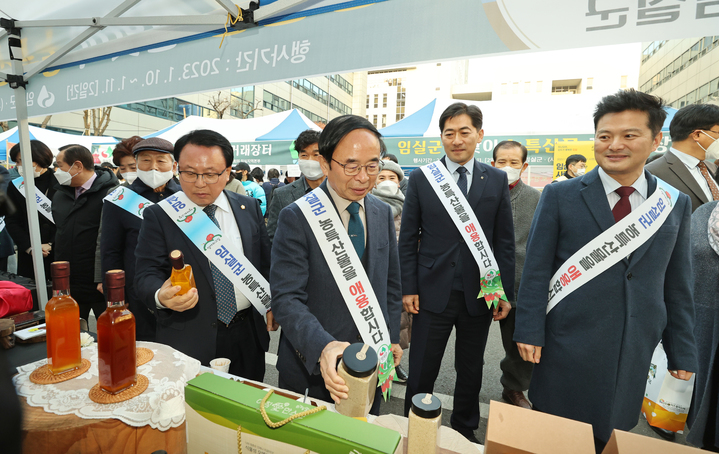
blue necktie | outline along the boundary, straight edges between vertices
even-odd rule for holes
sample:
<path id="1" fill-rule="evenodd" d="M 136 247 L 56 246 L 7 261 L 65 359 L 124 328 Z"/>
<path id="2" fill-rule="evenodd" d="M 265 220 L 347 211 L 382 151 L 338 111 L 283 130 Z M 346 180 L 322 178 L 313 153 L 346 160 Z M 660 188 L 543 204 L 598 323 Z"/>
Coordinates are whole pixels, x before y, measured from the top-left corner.
<path id="1" fill-rule="evenodd" d="M 210 263 L 213 281 L 215 289 L 217 303 L 218 319 L 227 325 L 232 321 L 237 311 L 235 292 L 233 284 L 214 264 Z M 202 209 L 214 224 L 219 227 L 215 214 L 218 206 L 211 204 Z"/>
<path id="2" fill-rule="evenodd" d="M 467 195 L 467 169 L 462 166 L 457 169 L 457 171 L 459 174 L 459 178 L 457 182 L 457 183 L 462 193 L 463 193 L 466 199 Z"/>
<path id="3" fill-rule="evenodd" d="M 350 219 L 348 225 L 348 233 L 355 249 L 360 258 L 362 258 L 365 248 L 364 239 L 364 227 L 359 214 L 360 205 L 356 202 L 352 202 L 347 208 L 347 210 L 350 214 Z"/>

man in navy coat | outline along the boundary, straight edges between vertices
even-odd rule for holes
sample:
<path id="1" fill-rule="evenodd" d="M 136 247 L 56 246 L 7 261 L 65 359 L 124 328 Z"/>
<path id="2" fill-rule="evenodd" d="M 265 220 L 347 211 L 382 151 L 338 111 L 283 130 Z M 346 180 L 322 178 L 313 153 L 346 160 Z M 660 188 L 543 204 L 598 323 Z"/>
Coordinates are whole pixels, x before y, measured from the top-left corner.
<path id="1" fill-rule="evenodd" d="M 271 272 L 272 310 L 282 329 L 278 355 L 279 386 L 300 393 L 309 388 L 309 395 L 321 399 L 338 401 L 347 398 L 348 388 L 336 371 L 337 361 L 348 345 L 363 341 L 306 218 L 295 202 L 281 210 L 273 243 Z M 379 133 L 374 126 L 362 117 L 347 115 L 332 120 L 324 129 L 318 142 L 322 168 L 328 179 L 318 188 L 328 194 L 346 229 L 350 218 L 349 208 L 353 201 L 360 205 L 358 213 L 363 222 L 365 233 L 365 245 L 361 260 L 378 301 L 390 336 L 396 366 L 403 352 L 399 347 L 401 296 L 398 259 L 393 218 L 390 207 L 370 194 L 379 171 L 380 150 Z M 377 391 L 372 413 L 377 414 L 381 392 Z"/>
<path id="2" fill-rule="evenodd" d="M 500 307 L 490 311 L 484 299 L 477 299 L 480 288 L 479 268 L 456 226 L 441 203 L 421 169 L 416 169 L 410 176 L 402 217 L 399 245 L 402 274 L 403 305 L 407 312 L 414 314 L 405 413 L 409 411 L 412 395 L 419 393 L 431 393 L 452 328 L 457 327 L 455 366 L 457 373 L 451 426 L 471 441 L 478 442 L 474 434 L 479 424 L 479 393 L 481 388 L 484 351 L 491 321 L 505 318 L 512 306 L 506 301 L 500 301 Z M 446 156 L 440 160 L 461 188 L 465 186 L 467 201 L 475 213 L 499 266 L 503 287 L 508 299 L 513 299 L 515 264 L 514 231 L 507 173 L 474 160 L 475 148 L 483 140 L 482 113 L 476 106 L 455 103 L 448 107 L 440 117 L 440 128 Z"/>
<path id="3" fill-rule="evenodd" d="M 697 368 L 697 352 L 693 335 L 694 321 L 693 285 L 690 239 L 691 201 L 685 194 L 679 193 L 672 210 L 659 230 L 634 252 L 568 295 L 547 314 L 549 280 L 563 263 L 577 251 L 642 204 L 658 187 L 657 179 L 644 169 L 645 160 L 661 141 L 661 129 L 665 116 L 661 99 L 630 89 L 603 98 L 595 110 L 595 155 L 598 166 L 585 176 L 545 187 L 531 227 L 523 276 L 518 297 L 514 339 L 524 360 L 535 363 L 528 396 L 537 410 L 593 424 L 597 452 L 601 452 L 613 429 L 629 430 L 637 424 L 653 351 L 661 339 L 667 353 L 669 370 L 676 378 L 688 380 Z"/>
<path id="4" fill-rule="evenodd" d="M 230 373 L 262 382 L 264 377 L 265 365 L 264 353 L 269 347 L 268 329 L 272 326 L 272 314 L 268 313 L 268 324 L 239 290 L 232 293 L 239 309 L 228 323 L 221 320 L 218 311 L 218 298 L 226 297 L 227 291 L 219 292 L 208 258 L 197 248 L 160 206 L 154 205 L 146 209 L 138 240 L 135 285 L 139 298 L 154 310 L 157 319 L 156 340 L 199 360 L 207 366 L 213 358 L 222 357 L 231 359 Z M 195 130 L 180 138 L 175 144 L 174 155 L 178 165 L 182 189 L 189 199 L 205 211 L 213 213 L 225 238 L 234 244 L 266 278 L 269 273 L 270 244 L 259 204 L 255 199 L 223 190 L 229 178 L 233 156 L 232 146 L 225 137 L 211 130 Z M 169 279 L 171 272 L 169 253 L 178 248 L 184 255 L 185 264 L 192 266 L 197 288 L 178 297 L 179 286 L 172 286 Z"/>

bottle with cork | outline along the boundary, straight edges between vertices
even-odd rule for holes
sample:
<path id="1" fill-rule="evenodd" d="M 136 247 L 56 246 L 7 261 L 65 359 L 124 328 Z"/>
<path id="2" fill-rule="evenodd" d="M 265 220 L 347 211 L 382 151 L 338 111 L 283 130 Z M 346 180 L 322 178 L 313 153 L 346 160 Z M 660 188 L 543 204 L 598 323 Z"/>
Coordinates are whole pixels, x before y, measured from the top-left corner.
<path id="1" fill-rule="evenodd" d="M 135 318 L 125 304 L 125 272 L 121 270 L 109 270 L 105 276 L 105 289 L 109 307 L 97 318 L 98 350 L 98 368 L 100 389 L 111 394 L 116 394 L 135 385 L 137 380 L 136 363 L 136 333 Z"/>
<path id="2" fill-rule="evenodd" d="M 439 443 L 439 431 L 441 424 L 441 401 L 436 397 L 431 394 L 421 393 L 413 396 L 412 401 L 411 410 L 408 416 L 408 429 L 407 452 L 414 454 L 436 454 L 440 452 Z"/>
<path id="3" fill-rule="evenodd" d="M 179 296 L 183 295 L 190 291 L 192 288 L 196 288 L 192 267 L 184 263 L 184 254 L 179 250 L 173 250 L 169 256 L 172 267 L 170 279 L 172 285 L 181 287 L 180 291 L 175 295 Z"/>
<path id="4" fill-rule="evenodd" d="M 51 263 L 51 271 L 53 287 L 53 296 L 45 307 L 47 358 L 49 367 L 53 374 L 58 374 L 77 369 L 81 364 L 80 320 L 79 305 L 70 295 L 70 263 L 65 261 Z"/>
<path id="5" fill-rule="evenodd" d="M 378 380 L 377 372 L 378 358 L 377 354 L 371 346 L 361 343 L 350 344 L 344 351 L 342 358 L 337 368 L 338 375 L 344 380 L 349 390 L 347 399 L 343 399 L 335 405 L 337 412 L 346 416 L 357 418 L 366 418 L 373 404 Z"/>

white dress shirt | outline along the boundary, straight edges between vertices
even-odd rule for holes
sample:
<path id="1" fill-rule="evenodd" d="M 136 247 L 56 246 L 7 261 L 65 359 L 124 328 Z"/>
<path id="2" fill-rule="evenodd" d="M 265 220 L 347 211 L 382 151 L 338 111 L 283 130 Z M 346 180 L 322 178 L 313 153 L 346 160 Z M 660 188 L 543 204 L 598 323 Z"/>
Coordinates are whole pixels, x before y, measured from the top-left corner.
<path id="1" fill-rule="evenodd" d="M 451 161 L 447 156 L 446 161 L 447 168 L 456 183 L 458 181 L 460 173 L 456 170 L 460 167 L 465 167 L 467 170 L 466 174 L 467 180 L 467 193 L 468 195 L 471 188 L 475 159 L 471 159 L 466 163 L 462 166 L 461 166 L 453 161 Z"/>
<path id="2" fill-rule="evenodd" d="M 669 150 L 685 165 L 689 172 L 699 185 L 709 202 L 713 200 L 713 196 L 708 182 L 699 169 L 698 165 L 701 161 L 697 158 L 673 148 Z"/>
<path id="3" fill-rule="evenodd" d="M 609 202 L 610 209 L 613 209 L 620 199 L 620 195 L 615 192 L 615 190 L 623 186 L 609 175 L 600 167 L 598 170 L 599 175 Z M 647 198 L 648 187 L 648 183 L 643 171 L 642 172 L 638 179 L 631 185 L 635 190 L 629 197 L 630 205 L 632 211 L 641 205 Z"/>
<path id="4" fill-rule="evenodd" d="M 340 197 L 328 181 L 327 186 L 331 197 L 338 211 L 345 230 L 347 231 L 349 222 L 351 215 L 347 210 L 352 201 Z M 364 204 L 364 197 L 362 200 L 358 201 L 360 208 L 358 213 L 363 224 L 364 232 L 364 241 L 366 247 L 367 239 L 367 225 Z"/>

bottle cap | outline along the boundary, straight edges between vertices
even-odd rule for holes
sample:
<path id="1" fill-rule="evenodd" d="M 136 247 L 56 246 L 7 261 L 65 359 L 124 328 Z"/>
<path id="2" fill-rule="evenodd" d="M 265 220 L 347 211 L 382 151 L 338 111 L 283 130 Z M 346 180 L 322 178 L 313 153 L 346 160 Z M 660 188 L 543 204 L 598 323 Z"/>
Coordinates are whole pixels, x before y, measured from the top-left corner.
<path id="1" fill-rule="evenodd" d="M 183 253 L 179 250 L 173 250 L 169 255 L 172 267 L 178 270 L 180 270 L 184 268 L 184 257 Z"/>
<path id="2" fill-rule="evenodd" d="M 53 280 L 60 278 L 69 277 L 70 273 L 70 262 L 66 261 L 51 262 L 51 274 Z"/>
<path id="3" fill-rule="evenodd" d="M 105 285 L 107 289 L 116 288 L 125 288 L 125 272 L 122 270 L 116 269 L 118 270 L 110 270 L 106 272 L 105 281 Z"/>
<path id="4" fill-rule="evenodd" d="M 378 357 L 374 349 L 369 345 L 361 343 L 354 343 L 345 349 L 343 353 L 342 360 L 346 371 L 351 375 L 357 377 L 365 377 L 370 375 L 376 370 L 378 362 Z"/>
<path id="5" fill-rule="evenodd" d="M 441 401 L 435 395 L 424 393 L 414 394 L 412 398 L 412 412 L 416 415 L 423 418 L 431 419 L 441 415 Z"/>

